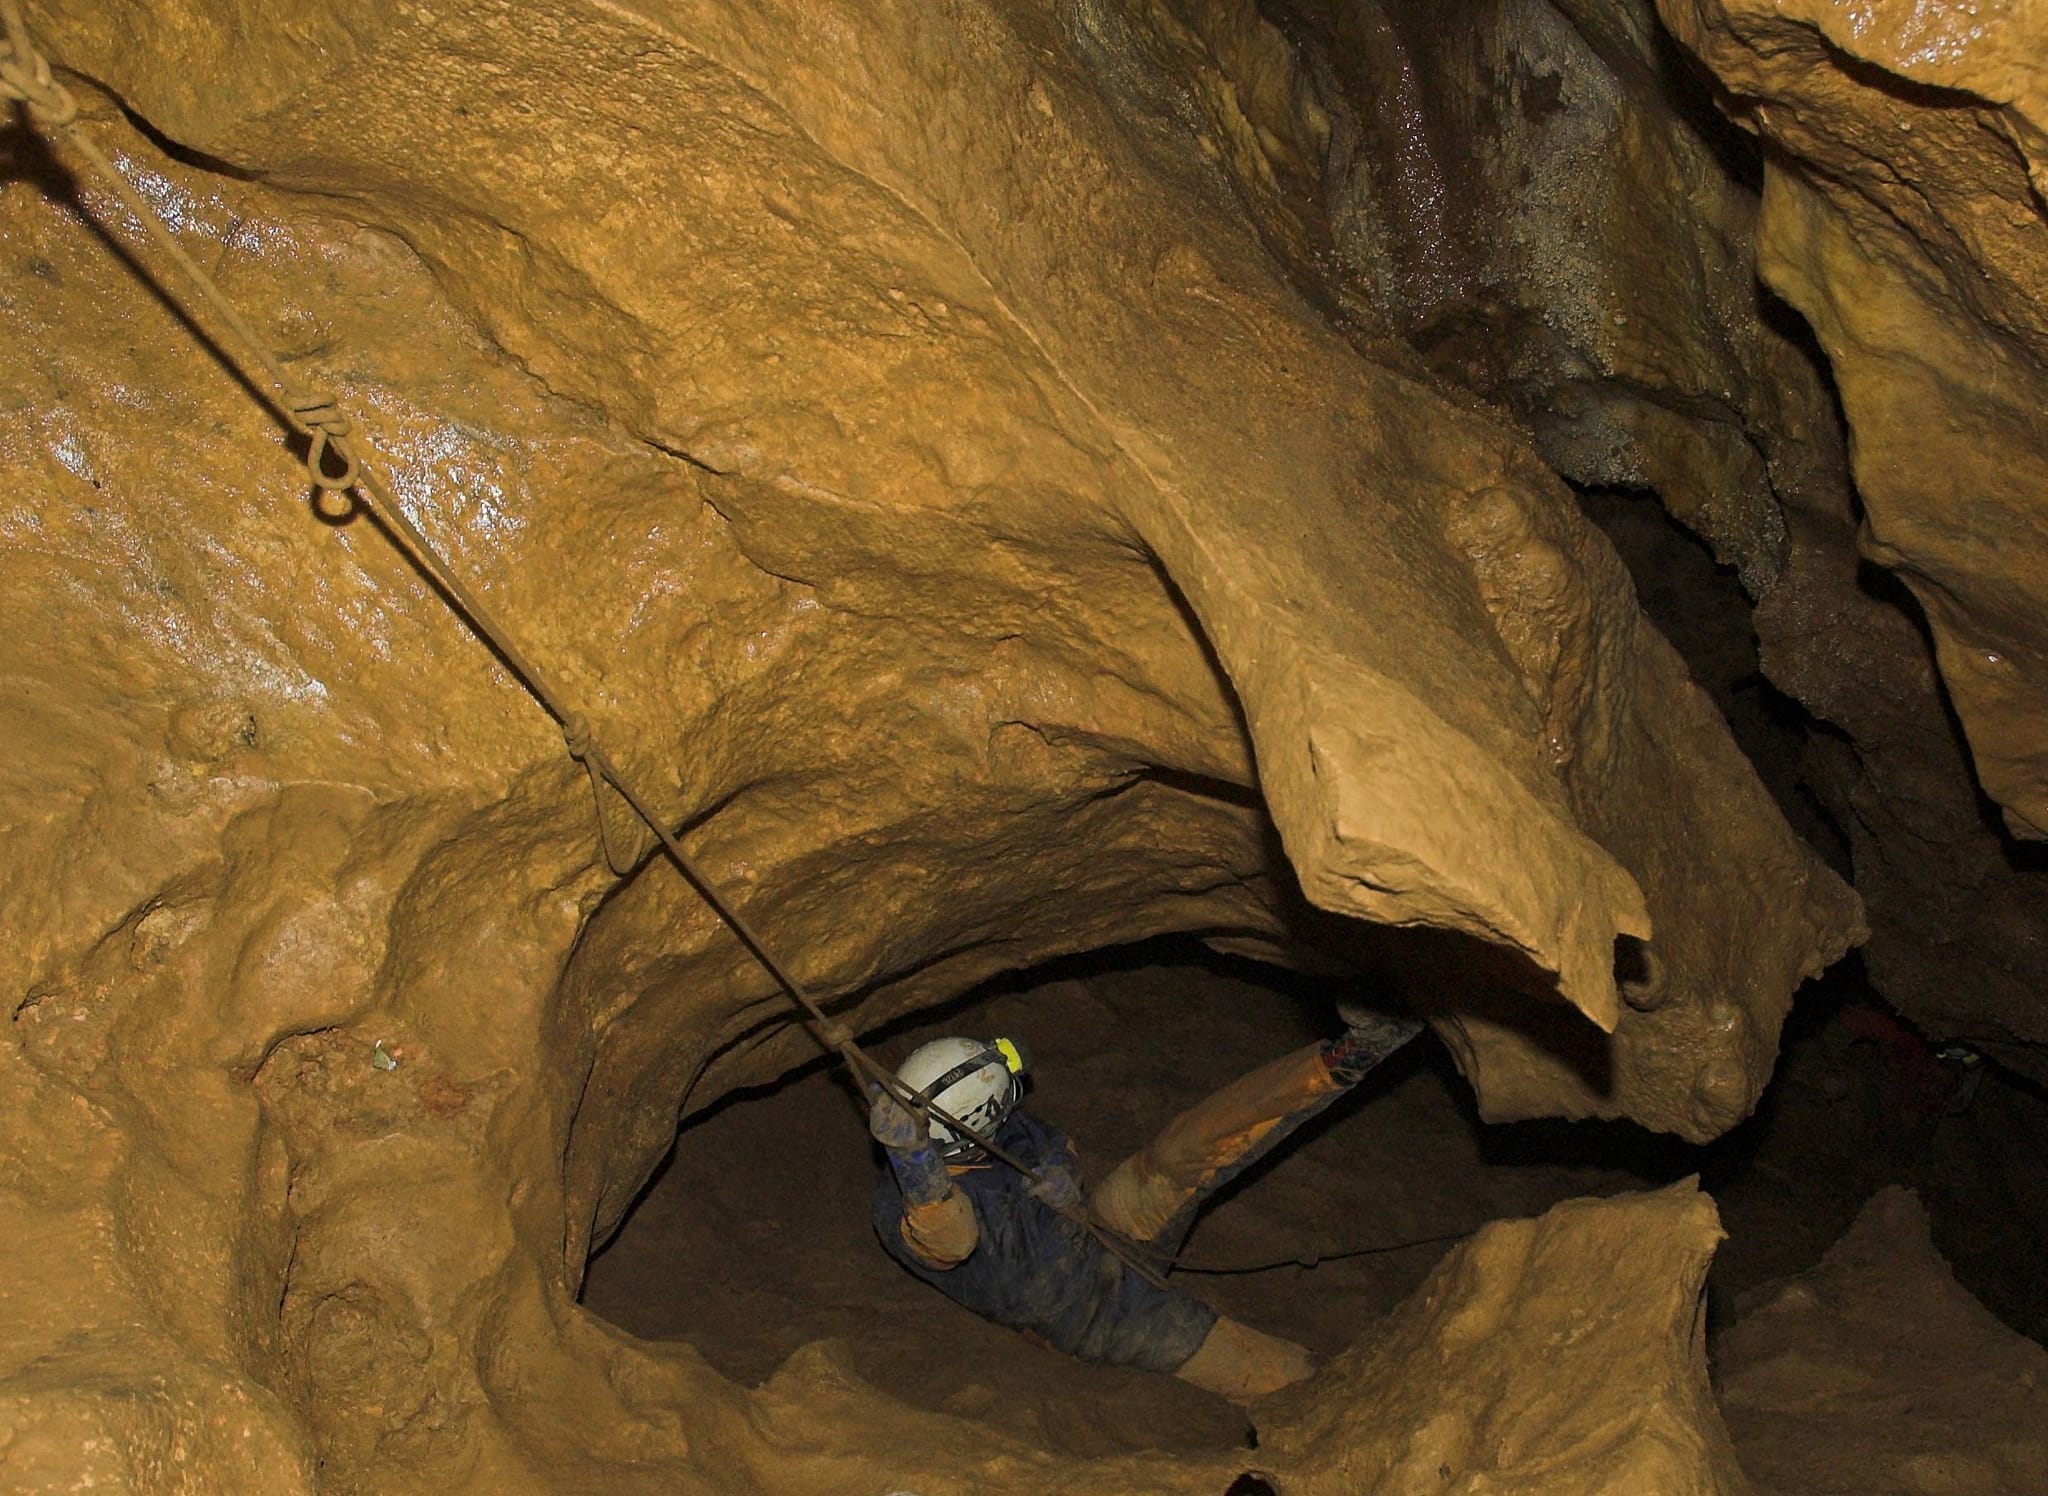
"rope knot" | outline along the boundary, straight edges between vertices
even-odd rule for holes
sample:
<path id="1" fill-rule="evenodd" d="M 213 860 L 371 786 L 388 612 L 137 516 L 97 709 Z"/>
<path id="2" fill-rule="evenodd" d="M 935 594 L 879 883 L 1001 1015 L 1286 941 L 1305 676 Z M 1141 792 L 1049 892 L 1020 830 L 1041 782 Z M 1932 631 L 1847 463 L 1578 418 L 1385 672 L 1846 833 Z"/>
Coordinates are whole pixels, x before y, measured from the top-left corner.
<path id="1" fill-rule="evenodd" d="M 842 1049 L 853 1040 L 853 1036 L 849 1028 L 844 1024 L 828 1018 L 817 1023 L 817 1034 L 822 1043 L 835 1050 Z"/>
<path id="2" fill-rule="evenodd" d="M 9 3 L 4 10 L 5 35 L 0 47 L 0 96 L 23 103 L 36 123 L 49 129 L 62 129 L 75 122 L 78 112 L 76 99 L 65 86 L 54 80 L 48 61 L 33 47 L 16 7 Z"/>
<path id="3" fill-rule="evenodd" d="M 579 761 L 585 760 L 591 749 L 591 729 L 587 719 L 580 713 L 572 713 L 562 720 L 562 731 L 566 748 L 571 757 Z"/>
<path id="4" fill-rule="evenodd" d="M 291 395 L 288 408 L 294 424 L 310 441 L 304 464 L 310 478 L 323 495 L 341 495 L 354 487 L 358 477 L 356 460 L 347 441 L 353 427 L 331 397 L 316 390 Z M 330 452 L 339 465 L 331 472 L 327 459 Z"/>

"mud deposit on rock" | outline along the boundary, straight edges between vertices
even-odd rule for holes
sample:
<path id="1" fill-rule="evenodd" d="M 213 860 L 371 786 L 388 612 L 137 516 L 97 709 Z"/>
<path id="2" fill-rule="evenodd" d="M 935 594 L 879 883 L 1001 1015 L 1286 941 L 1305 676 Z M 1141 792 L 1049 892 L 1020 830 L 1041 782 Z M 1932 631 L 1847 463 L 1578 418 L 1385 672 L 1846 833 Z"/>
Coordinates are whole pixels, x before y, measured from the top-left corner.
<path id="1" fill-rule="evenodd" d="M 967 1387 L 898 1386 L 846 1348 L 707 1353 L 625 1334 L 577 1302 L 585 1270 L 690 1120 L 817 1057 L 776 983 L 661 857 L 606 858 L 574 747 L 592 734 L 850 1034 L 888 1034 L 1001 973 L 1170 934 L 1335 981 L 1398 983 L 1488 1123 L 1600 1118 L 1706 1146 L 1764 1105 L 1793 993 L 1865 939 L 1880 995 L 1935 1042 L 1961 1037 L 2038 1079 L 2048 915 L 2041 864 L 2048 519 L 2039 18 L 2023 11 L 1629 0 L 1482 0 L 1451 27 L 1423 0 L 787 0 L 245 6 L 216 0 L 34 0 L 24 17 L 93 140 L 242 310 L 308 411 L 327 393 L 408 517 L 562 689 L 566 736 L 369 519 L 323 524 L 281 413 L 43 108 L 0 129 L 0 1257 L 0 1478 L 29 1489 L 260 1492 L 846 1492 L 908 1449 L 918 1493 L 1220 1491 L 1244 1466 L 1230 1422 L 1154 1387 L 1098 1429 L 1026 1389 L 1001 1430 Z M 1272 1425 L 1292 1480 L 1434 1490 L 1446 1479 L 1737 1489 L 1690 1312 L 1714 1242 L 1714 1206 L 1667 1175 L 1633 1202 L 1570 1205 L 1475 1236 L 1385 1322 L 1435 1391 L 1358 1346 Z M 1658 546 L 1615 545 L 1583 512 L 1623 492 L 1662 507 L 1730 576 L 1658 615 Z M 1578 1324 L 1567 1284 L 1631 1231 L 1645 1239 L 1568 1372 L 1579 1416 L 1548 1419 L 1538 1345 Z M 1741 680 L 1734 635 L 1773 684 L 1773 733 L 1729 732 Z M 1118 1147 L 1180 1095 L 1165 1072 L 1132 1080 Z M 1194 1421 L 1176 1453 L 1139 1452 L 1174 1406 Z M 7 90 L 49 102 L 10 29 Z M 1182 1070 L 1240 1058 L 1187 1040 Z"/>

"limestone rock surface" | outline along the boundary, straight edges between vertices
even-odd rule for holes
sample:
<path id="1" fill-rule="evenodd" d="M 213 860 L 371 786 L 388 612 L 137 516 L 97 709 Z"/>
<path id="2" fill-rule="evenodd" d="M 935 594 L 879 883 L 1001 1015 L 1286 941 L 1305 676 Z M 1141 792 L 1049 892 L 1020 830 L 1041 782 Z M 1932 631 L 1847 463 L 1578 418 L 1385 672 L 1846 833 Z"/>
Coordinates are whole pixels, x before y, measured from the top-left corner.
<path id="1" fill-rule="evenodd" d="M 1340 314 L 1391 339 L 1522 426 L 1554 467 L 1580 485 L 1651 493 L 1738 574 L 1752 599 L 1767 679 L 1818 720 L 1805 761 L 1773 781 L 1795 824 L 1825 811 L 1870 913 L 1869 972 L 1886 996 L 1935 1034 L 2042 1038 L 2048 1029 L 2037 995 L 2048 981 L 2048 887 L 2041 859 L 1982 809 L 1984 793 L 2013 806 L 1999 762 L 2048 742 L 2021 694 L 1996 707 L 1972 679 L 2025 675 L 2042 614 L 2039 338 L 2043 230 L 2023 159 L 2002 141 L 2036 139 L 2038 76 L 2010 60 L 2039 49 L 2038 18 L 2018 7 L 1921 18 L 1918 8 L 1795 6 L 1666 7 L 1677 40 L 1648 0 L 1491 0 L 1464 7 L 1454 28 L 1430 4 L 1297 1 L 1279 9 L 1298 57 L 1291 91 L 1273 87 L 1267 49 L 1211 26 L 1212 45 L 1256 117 L 1322 171 L 1277 175 L 1311 260 L 1331 266 Z M 1961 617 L 2002 620 L 2003 662 L 1973 656 L 1953 632 Z M 1803 226 L 1840 220 L 1824 255 Z M 1833 205 L 1825 215 L 1791 211 L 1803 193 Z M 1957 732 L 1947 692 L 1974 701 Z M 2009 1064 L 2038 1066 L 2024 1047 L 2009 1047 Z"/>
<path id="2" fill-rule="evenodd" d="M 1556 469 L 1580 485 L 1651 489 L 1759 594 L 1776 581 L 1783 559 L 1786 494 L 1817 477 L 1802 431 L 1828 414 L 1819 378 L 1760 307 L 1756 292 L 1756 199 L 1747 142 L 1689 84 L 1684 64 L 1647 0 L 1480 0 L 1446 27 L 1439 8 L 1418 0 L 1308 1 L 1292 7 L 1306 23 L 1305 65 L 1332 120 L 1322 201 L 1335 256 L 1356 296 L 1432 368 L 1487 399 L 1524 427 Z"/>
<path id="3" fill-rule="evenodd" d="M 710 870 L 849 1023 L 865 1029 L 1035 959 L 1174 929 L 1288 950 L 1330 918 L 1461 941 L 1463 981 L 1417 991 L 1494 1114 L 1621 1115 L 1704 1138 L 1744 1117 L 1767 1076 L 1788 994 L 1860 933 L 1856 900 L 1790 833 L 1669 647 L 1642 622 L 1620 564 L 1525 438 L 1309 294 L 1243 185 L 1272 148 L 1163 12 L 953 3 L 240 6 L 61 2 L 28 7 L 32 26 L 83 93 L 90 131 L 192 243 L 296 375 L 336 391 L 415 519 L 566 688 Z M 624 1342 L 574 1306 L 585 1249 L 621 1216 L 687 1111 L 810 1059 L 816 1047 L 744 952 L 658 858 L 617 875 L 597 849 L 589 790 L 550 723 L 367 523 L 321 526 L 275 423 L 110 243 L 134 237 L 104 193 L 14 131 L 5 138 L 0 553 L 1 856 L 0 1241 L 32 1266 L 0 1298 L 7 1476 L 52 1481 L 81 1437 L 103 1487 L 202 1489 L 215 1469 L 260 1490 L 840 1490 L 854 1456 L 678 1352 Z M 1128 1469 L 1052 1470 L 1042 1454 L 975 1446 L 934 1466 L 959 1489 L 1159 1489 Z M 1659 953 L 1656 1001 L 1623 1002 L 1613 970 L 1620 935 Z M 849 1390 L 841 1429 L 905 1418 Z"/>
<path id="4" fill-rule="evenodd" d="M 1446 1257 L 1427 1283 L 1364 1344 L 1334 1361 L 1315 1379 L 1262 1407 L 1260 1456 L 1300 1495 L 1517 1492 L 1612 1496 L 1653 1491 L 1663 1496 L 1736 1496 L 1752 1489 L 1738 1466 L 1707 1381 L 1703 1298 L 1706 1270 L 1722 1234 L 1712 1201 L 1689 1181 L 1651 1194 L 1567 1201 L 1535 1219 L 1494 1222 Z"/>
<path id="5" fill-rule="evenodd" d="M 1928 619 L 1948 696 L 1968 735 L 1977 778 L 2018 836 L 2048 836 L 2048 623 L 2040 602 L 2048 580 L 2048 232 L 2048 22 L 2034 5 L 1852 7 L 1811 0 L 1659 0 L 1671 29 L 1715 71 L 1738 117 L 1769 142 L 1758 247 L 1763 276 L 1808 319 L 1827 353 L 1851 432 L 1854 471 L 1864 510 L 1860 552 L 1904 579 Z"/>
<path id="6" fill-rule="evenodd" d="M 1819 1266 L 1786 1285 L 1726 1333 L 1719 1346 L 1720 1390 L 1725 1417 L 1749 1473 L 1770 1496 L 1797 1496 L 1853 1489 L 1876 1496 L 2015 1496 L 2039 1490 L 2048 1461 L 2048 1351 L 2002 1325 L 1954 1279 L 1931 1243 L 1925 1211 L 1911 1192 L 1894 1187 L 1875 1196 Z"/>
<path id="7" fill-rule="evenodd" d="M 2012 839 L 2039 835 L 2048 727 L 2042 596 L 2048 585 L 2048 436 L 2040 422 L 2048 387 L 2048 211 L 2042 195 L 2042 19 L 2032 7 L 1876 7 L 1860 17 L 1830 5 L 1665 5 L 1673 30 L 1717 74 L 1729 114 L 1766 143 L 1755 248 L 1762 277 L 1809 321 L 1828 359 L 1849 431 L 1856 496 L 1808 484 L 1789 506 L 1784 584 L 1763 597 L 1756 617 L 1770 677 L 1848 738 L 1817 743 L 1810 781 L 1852 843 L 1856 884 L 1871 908 L 1870 973 L 1888 995 L 1936 1034 L 2043 1037 L 2040 991 L 2048 977 L 2048 870 L 2037 851 Z M 2039 1076 L 2039 1058 L 2010 1046 L 1999 1057 Z M 2004 820 L 1987 825 L 1984 795 Z M 1952 710 L 1968 748 L 1948 729 Z"/>

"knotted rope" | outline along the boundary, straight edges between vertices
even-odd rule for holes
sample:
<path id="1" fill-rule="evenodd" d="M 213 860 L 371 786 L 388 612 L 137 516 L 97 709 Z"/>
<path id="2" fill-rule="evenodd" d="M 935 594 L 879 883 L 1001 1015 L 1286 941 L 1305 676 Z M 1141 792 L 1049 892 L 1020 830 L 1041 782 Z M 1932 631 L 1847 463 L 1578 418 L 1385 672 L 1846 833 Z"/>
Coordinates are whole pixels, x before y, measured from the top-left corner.
<path id="1" fill-rule="evenodd" d="M 24 103 L 34 123 L 47 130 L 67 129 L 77 118 L 76 100 L 65 87 L 54 80 L 48 61 L 33 47 L 15 0 L 7 0 L 0 14 L 0 25 L 4 25 L 5 52 L 0 54 L 0 95 Z"/>
<path id="2" fill-rule="evenodd" d="M 514 678 L 560 726 L 568 754 L 585 768 L 593 791 L 601 850 L 615 875 L 629 871 L 640 855 L 619 859 L 605 815 L 603 789 L 608 784 L 650 829 L 684 878 L 796 1005 L 820 1046 L 838 1053 L 865 1089 L 877 1086 L 916 1113 L 930 1115 L 1019 1173 L 1036 1180 L 1036 1170 L 977 1130 L 909 1088 L 864 1052 L 846 1025 L 830 1016 L 691 858 L 672 831 L 595 741 L 589 724 L 417 528 L 374 467 L 362 460 L 351 423 L 330 393 L 295 383 L 272 351 L 114 163 L 78 127 L 78 103 L 31 41 L 16 0 L 0 0 L 0 95 L 24 104 L 31 123 L 84 158 L 213 310 L 244 354 L 268 377 L 267 401 L 308 444 L 302 461 L 315 491 L 315 511 L 333 523 L 348 520 L 361 508 L 435 586 L 472 631 L 508 666 Z M 1062 1211 L 1149 1282 L 1164 1287 L 1164 1279 L 1134 1247 L 1074 1206 Z"/>

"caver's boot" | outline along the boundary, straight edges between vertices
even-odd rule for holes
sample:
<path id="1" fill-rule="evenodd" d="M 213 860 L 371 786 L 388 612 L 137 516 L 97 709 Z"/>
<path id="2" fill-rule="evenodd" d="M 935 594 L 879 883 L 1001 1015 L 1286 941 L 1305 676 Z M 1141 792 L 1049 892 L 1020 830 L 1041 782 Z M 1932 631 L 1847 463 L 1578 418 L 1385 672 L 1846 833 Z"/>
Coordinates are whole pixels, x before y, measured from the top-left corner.
<path id="1" fill-rule="evenodd" d="M 1308 1377 L 1315 1369 L 1314 1357 L 1306 1348 L 1225 1317 L 1220 1318 L 1191 1358 L 1174 1373 L 1181 1379 L 1239 1403 L 1248 1403 Z"/>

